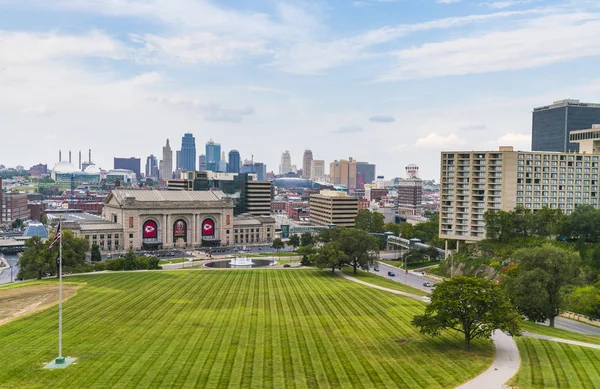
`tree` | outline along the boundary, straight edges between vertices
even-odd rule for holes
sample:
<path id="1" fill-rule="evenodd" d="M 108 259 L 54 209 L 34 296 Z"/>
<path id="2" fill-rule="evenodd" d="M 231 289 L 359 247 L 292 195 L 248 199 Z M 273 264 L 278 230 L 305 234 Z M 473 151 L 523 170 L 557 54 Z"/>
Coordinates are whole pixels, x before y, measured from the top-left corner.
<path id="1" fill-rule="evenodd" d="M 329 242 L 319 249 L 317 254 L 315 256 L 315 265 L 321 269 L 327 268 L 331 268 L 332 277 L 336 268 L 342 268 L 347 262 L 348 258 L 346 254 L 340 248 L 337 242 Z"/>
<path id="2" fill-rule="evenodd" d="M 313 245 L 309 245 L 305 245 L 301 246 L 300 247 L 297 251 L 298 254 L 302 256 L 301 265 L 304 266 L 312 266 L 313 264 L 313 259 L 314 253 L 315 255 L 317 251 Z"/>
<path id="3" fill-rule="evenodd" d="M 396 223 L 390 222 L 391 223 L 386 223 L 383 227 L 383 232 L 392 232 L 396 237 L 400 235 L 401 231 L 401 227 L 400 225 Z"/>
<path id="4" fill-rule="evenodd" d="M 367 209 L 360 209 L 355 219 L 355 228 L 369 232 L 378 233 L 382 233 L 385 219 L 384 215 L 378 212 L 372 212 Z"/>
<path id="5" fill-rule="evenodd" d="M 29 279 L 34 278 L 41 279 L 45 273 L 50 273 L 52 258 L 48 249 L 48 244 L 43 242 L 38 236 L 34 236 L 25 241 L 25 250 L 19 259 L 19 263 L 20 269 L 17 278 L 22 279 Z"/>
<path id="6" fill-rule="evenodd" d="M 596 320 L 600 318 L 600 281 L 595 285 L 589 285 L 575 288 L 567 297 L 567 306 L 570 311 L 575 312 Z"/>
<path id="7" fill-rule="evenodd" d="M 341 234 L 344 229 L 340 227 L 332 227 L 334 228 L 329 228 L 320 230 L 317 235 L 316 238 L 317 241 L 322 243 L 326 243 L 337 240 Z"/>
<path id="8" fill-rule="evenodd" d="M 20 229 L 23 225 L 23 220 L 22 220 L 18 218 L 16 220 L 12 222 L 12 228 L 15 229 Z"/>
<path id="9" fill-rule="evenodd" d="M 94 262 L 98 262 L 102 260 L 102 258 L 99 246 L 98 245 L 96 242 L 93 242 L 91 250 L 91 261 Z"/>
<path id="10" fill-rule="evenodd" d="M 420 332 L 434 336 L 438 336 L 443 329 L 452 329 L 464 334 L 466 351 L 470 351 L 471 341 L 477 338 L 489 338 L 494 330 L 502 330 L 514 336 L 521 334 L 520 322 L 521 316 L 503 293 L 500 287 L 493 282 L 482 279 L 457 276 L 438 285 L 431 295 L 431 303 L 427 306 L 423 315 L 418 315 L 413 318 L 412 324 L 419 328 Z"/>
<path id="11" fill-rule="evenodd" d="M 86 253 L 89 249 L 89 241 L 83 238 L 78 238 L 73 235 L 72 231 L 68 230 L 63 230 L 62 235 L 62 263 L 64 272 L 75 272 L 83 270 L 86 263 Z M 57 258 L 59 254 L 59 244 L 55 244 L 51 251 L 54 253 L 54 258 Z M 58 274 L 55 261 L 51 274 Z"/>
<path id="12" fill-rule="evenodd" d="M 300 237 L 297 235 L 293 235 L 289 238 L 288 245 L 293 247 L 294 251 L 300 244 Z"/>
<path id="13" fill-rule="evenodd" d="M 575 240 L 581 238 L 586 242 L 597 242 L 600 238 L 600 210 L 596 209 L 590 205 L 578 205 L 573 212 L 562 220 L 559 229 L 561 235 L 567 238 Z"/>
<path id="14" fill-rule="evenodd" d="M 564 304 L 563 295 L 566 287 L 574 283 L 579 273 L 580 254 L 550 245 L 536 248 L 528 248 L 517 250 L 512 257 L 518 266 L 507 273 L 507 278 L 505 282 L 505 287 L 509 297 L 520 312 L 531 320 L 538 322 L 549 320 L 550 326 L 554 328 L 554 320 L 559 314 Z"/>
<path id="15" fill-rule="evenodd" d="M 301 246 L 307 246 L 314 245 L 314 239 L 312 234 L 308 232 L 301 234 L 300 245 Z"/>
<path id="16" fill-rule="evenodd" d="M 356 275 L 358 266 L 366 270 L 375 266 L 377 259 L 377 253 L 379 250 L 378 240 L 368 233 L 362 230 L 352 228 L 343 230 L 339 237 L 335 242 L 338 246 L 337 247 L 345 253 L 348 259 L 348 263 L 353 267 L 354 273 Z"/>
<path id="17" fill-rule="evenodd" d="M 272 248 L 276 249 L 279 256 L 279 253 L 280 249 L 284 248 L 285 246 L 284 242 L 279 238 L 275 238 L 272 243 Z"/>

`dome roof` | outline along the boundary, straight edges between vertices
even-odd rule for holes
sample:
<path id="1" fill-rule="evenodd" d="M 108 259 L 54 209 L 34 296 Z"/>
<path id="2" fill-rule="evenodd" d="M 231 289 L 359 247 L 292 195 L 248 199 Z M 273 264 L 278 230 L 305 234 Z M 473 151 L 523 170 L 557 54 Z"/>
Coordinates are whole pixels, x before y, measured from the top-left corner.
<path id="1" fill-rule="evenodd" d="M 74 165 L 70 163 L 65 161 L 61 161 L 56 164 L 52 170 L 56 173 L 73 173 L 78 171 Z"/>
<path id="2" fill-rule="evenodd" d="M 85 168 L 84 172 L 89 173 L 98 174 L 100 173 L 100 169 L 98 166 L 94 165 L 90 165 Z"/>

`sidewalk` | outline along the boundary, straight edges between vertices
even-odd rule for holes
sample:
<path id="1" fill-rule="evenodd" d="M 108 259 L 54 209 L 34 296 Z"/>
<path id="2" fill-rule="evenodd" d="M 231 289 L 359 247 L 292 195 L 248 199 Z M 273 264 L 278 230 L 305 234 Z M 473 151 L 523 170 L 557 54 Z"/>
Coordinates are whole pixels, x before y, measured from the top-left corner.
<path id="1" fill-rule="evenodd" d="M 543 335 L 532 333 L 525 331 L 522 336 L 532 337 L 533 338 L 563 343 L 584 347 L 596 349 L 600 349 L 600 345 L 571 340 L 559 338 Z"/>

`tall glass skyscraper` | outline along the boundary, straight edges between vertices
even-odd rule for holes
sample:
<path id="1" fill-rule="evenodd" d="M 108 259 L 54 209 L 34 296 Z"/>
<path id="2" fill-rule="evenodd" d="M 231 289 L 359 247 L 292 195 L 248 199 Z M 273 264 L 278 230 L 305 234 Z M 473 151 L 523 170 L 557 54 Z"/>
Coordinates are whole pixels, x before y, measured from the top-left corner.
<path id="1" fill-rule="evenodd" d="M 532 151 L 579 152 L 579 143 L 569 143 L 569 135 L 572 131 L 588 129 L 591 129 L 593 124 L 600 124 L 600 104 L 583 103 L 578 100 L 563 100 L 555 102 L 551 105 L 533 109 L 532 134 Z"/>
<path id="2" fill-rule="evenodd" d="M 221 160 L 221 144 L 216 143 L 211 139 L 206 144 L 206 170 L 215 172 L 219 170 L 219 163 Z"/>
<path id="3" fill-rule="evenodd" d="M 186 133 L 182 138 L 182 142 L 180 158 L 180 168 L 187 171 L 196 171 L 196 152 L 195 139 L 192 133 Z"/>
<path id="4" fill-rule="evenodd" d="M 240 171 L 240 155 L 239 151 L 235 150 L 231 150 L 228 155 L 228 161 L 227 172 L 230 173 L 239 173 Z"/>

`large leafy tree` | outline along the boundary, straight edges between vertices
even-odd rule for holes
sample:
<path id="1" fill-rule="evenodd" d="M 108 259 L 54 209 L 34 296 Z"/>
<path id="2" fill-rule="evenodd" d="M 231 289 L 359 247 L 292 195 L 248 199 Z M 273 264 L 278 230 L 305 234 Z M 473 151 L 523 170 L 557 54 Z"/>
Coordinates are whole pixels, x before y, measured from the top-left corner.
<path id="1" fill-rule="evenodd" d="M 386 223 L 383 227 L 383 232 L 390 232 L 394 234 L 394 236 L 398 236 L 402 231 L 401 227 L 400 225 L 396 223 L 390 222 L 391 223 Z"/>
<path id="2" fill-rule="evenodd" d="M 334 241 L 338 239 L 341 234 L 344 230 L 343 228 L 339 227 L 332 227 L 334 228 L 329 228 L 320 230 L 317 235 L 316 238 L 317 241 L 322 243 L 326 243 Z"/>
<path id="3" fill-rule="evenodd" d="M 336 268 L 341 268 L 347 264 L 348 258 L 344 251 L 342 251 L 337 242 L 328 242 L 319 249 L 317 254 L 314 257 L 314 261 L 316 266 L 322 269 L 327 268 L 331 268 L 332 277 Z"/>
<path id="4" fill-rule="evenodd" d="M 301 234 L 300 245 L 301 246 L 307 246 L 314 245 L 314 239 L 312 234 L 308 232 Z"/>
<path id="5" fill-rule="evenodd" d="M 293 247 L 294 249 L 300 245 L 300 237 L 297 235 L 293 235 L 289 238 L 288 245 Z"/>
<path id="6" fill-rule="evenodd" d="M 512 256 L 518 266 L 508 273 L 505 283 L 506 290 L 510 298 L 519 311 L 530 319 L 536 321 L 550 320 L 550 326 L 554 327 L 554 320 L 559 314 L 564 304 L 563 296 L 566 288 L 575 282 L 579 274 L 579 265 L 580 261 L 578 253 L 552 246 L 542 246 L 544 247 L 519 249 Z"/>
<path id="7" fill-rule="evenodd" d="M 23 279 L 36 278 L 41 279 L 44 274 L 57 275 L 58 271 L 57 261 L 59 256 L 59 243 L 55 244 L 51 250 L 48 250 L 50 240 L 43 242 L 37 237 L 32 237 L 26 241 L 26 248 L 19 260 L 20 269 L 18 277 Z M 62 263 L 64 272 L 71 272 L 82 271 L 85 265 L 85 259 L 89 244 L 87 240 L 75 237 L 70 230 L 63 230 L 62 243 Z"/>
<path id="8" fill-rule="evenodd" d="M 443 329 L 452 329 L 464 334 L 466 350 L 470 350 L 472 340 L 478 338 L 489 338 L 494 330 L 501 330 L 513 335 L 519 335 L 521 331 L 520 325 L 521 317 L 502 291 L 500 287 L 493 282 L 482 279 L 457 276 L 438 285 L 431 296 L 431 303 L 427 306 L 424 314 L 415 316 L 412 322 L 423 333 L 437 337 Z"/>
<path id="9" fill-rule="evenodd" d="M 278 254 L 279 254 L 279 251 L 285 247 L 285 243 L 279 238 L 275 238 L 272 243 L 272 248 L 276 249 Z"/>
<path id="10" fill-rule="evenodd" d="M 48 249 L 48 244 L 43 242 L 39 237 L 35 236 L 28 239 L 25 243 L 25 250 L 19 259 L 19 264 L 20 268 L 17 278 L 22 279 L 29 279 L 34 278 L 41 279 L 44 273 L 51 273 L 51 264 L 53 257 Z"/>
<path id="11" fill-rule="evenodd" d="M 348 263 L 352 266 L 355 274 L 357 273 L 358 266 L 364 269 L 368 269 L 375 266 L 377 259 L 377 253 L 379 250 L 379 244 L 376 238 L 365 231 L 352 228 L 343 230 L 340 235 L 335 241 L 338 245 L 339 249 L 345 253 L 348 259 Z"/>
<path id="12" fill-rule="evenodd" d="M 581 239 L 586 242 L 598 242 L 600 239 L 600 211 L 589 205 L 578 205 L 572 213 L 563 219 L 560 225 L 560 232 L 562 236 L 575 240 Z"/>
<path id="13" fill-rule="evenodd" d="M 383 214 L 376 212 L 372 212 L 367 209 L 360 209 L 355 219 L 355 228 L 368 232 L 379 233 L 383 232 L 384 223 L 385 217 Z"/>

